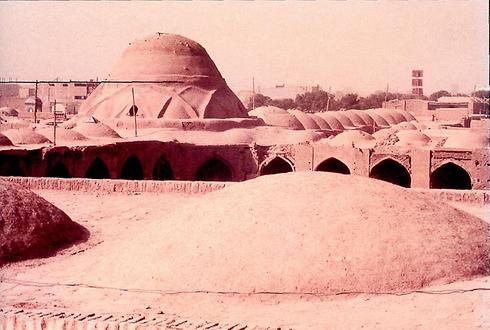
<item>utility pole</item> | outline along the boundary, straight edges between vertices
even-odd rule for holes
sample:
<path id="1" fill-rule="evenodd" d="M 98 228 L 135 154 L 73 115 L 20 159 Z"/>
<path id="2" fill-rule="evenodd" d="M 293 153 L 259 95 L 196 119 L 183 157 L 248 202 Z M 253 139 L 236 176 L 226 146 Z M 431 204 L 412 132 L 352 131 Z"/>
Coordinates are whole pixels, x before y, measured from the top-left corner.
<path id="1" fill-rule="evenodd" d="M 252 108 L 254 111 L 255 107 L 255 86 L 254 77 L 252 77 Z"/>
<path id="2" fill-rule="evenodd" d="M 389 89 L 389 84 L 387 84 L 385 94 L 385 100 L 383 101 L 387 102 L 387 97 Z"/>
<path id="3" fill-rule="evenodd" d="M 331 87 L 330 85 L 328 90 L 327 97 L 327 105 L 326 110 L 327 112 L 329 111 L 330 99 L 331 91 Z"/>
<path id="4" fill-rule="evenodd" d="M 55 147 L 56 145 L 56 128 L 57 124 L 56 111 L 56 98 L 54 101 L 54 105 L 53 112 L 54 116 L 53 133 L 53 143 Z"/>
<path id="5" fill-rule="evenodd" d="M 37 107 L 38 91 L 38 82 L 36 79 L 35 86 L 35 97 L 34 114 L 34 123 L 37 124 Z"/>
<path id="6" fill-rule="evenodd" d="M 137 113 L 137 109 L 135 105 L 135 99 L 134 92 L 134 88 L 132 88 L 132 104 L 133 102 L 132 108 L 132 112 L 134 117 L 134 121 L 135 137 L 137 137 L 137 121 L 136 117 Z"/>

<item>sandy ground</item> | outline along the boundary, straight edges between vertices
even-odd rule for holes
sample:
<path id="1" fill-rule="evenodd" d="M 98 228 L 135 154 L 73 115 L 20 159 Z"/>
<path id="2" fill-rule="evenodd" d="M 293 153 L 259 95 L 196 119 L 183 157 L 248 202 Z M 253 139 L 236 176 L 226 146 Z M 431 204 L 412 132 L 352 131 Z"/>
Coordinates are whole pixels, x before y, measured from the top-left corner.
<path id="1" fill-rule="evenodd" d="M 134 292 L 117 288 L 87 288 L 81 283 L 45 283 L 43 274 L 36 271 L 39 264 L 49 268 L 60 260 L 71 258 L 89 249 L 97 248 L 103 250 L 108 249 L 119 240 L 130 239 L 143 223 L 152 219 L 152 206 L 159 205 L 170 212 L 176 208 L 183 207 L 192 199 L 199 198 L 186 195 L 172 194 L 159 195 L 153 194 L 92 194 L 80 192 L 38 191 L 36 192 L 63 210 L 73 219 L 89 229 L 92 234 L 88 241 L 72 247 L 51 258 L 26 261 L 10 265 L 2 269 L 2 282 L 0 286 L 0 294 L 2 305 L 28 309 L 46 308 L 76 312 L 157 314 L 158 312 L 173 313 L 190 320 L 203 320 L 225 323 L 237 323 L 254 326 L 306 329 L 349 328 L 397 328 L 410 329 L 417 328 L 432 329 L 436 328 L 469 329 L 477 328 L 490 329 L 490 277 L 482 277 L 471 280 L 438 286 L 427 287 L 420 291 L 402 294 L 320 296 L 309 295 L 225 294 L 162 292 L 141 291 Z M 490 207 L 464 206 L 454 204 L 470 213 L 488 220 Z M 15 281 L 26 277 L 36 279 L 29 283 Z"/>

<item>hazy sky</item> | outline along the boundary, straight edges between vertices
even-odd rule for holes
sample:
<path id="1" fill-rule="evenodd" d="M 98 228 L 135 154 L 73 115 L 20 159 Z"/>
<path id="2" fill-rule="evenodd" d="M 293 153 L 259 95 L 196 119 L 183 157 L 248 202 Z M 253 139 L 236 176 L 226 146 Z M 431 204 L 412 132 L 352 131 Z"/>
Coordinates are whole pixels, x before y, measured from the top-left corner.
<path id="1" fill-rule="evenodd" d="M 363 94 L 382 89 L 389 83 L 392 91 L 409 91 L 411 82 L 411 69 L 420 68 L 424 70 L 425 95 L 439 89 L 467 92 L 475 86 L 488 86 L 489 52 L 488 1 L 465 1 L 449 0 L 429 1 L 256 1 L 87 2 L 0 2 L 0 77 L 23 79 L 52 79 L 58 77 L 68 79 L 104 78 L 130 41 L 158 31 L 181 34 L 199 42 L 204 46 L 233 90 L 250 89 L 253 75 L 257 85 L 267 88 L 276 84 L 301 85 L 319 84 L 325 89 L 339 90 L 350 89 Z"/>

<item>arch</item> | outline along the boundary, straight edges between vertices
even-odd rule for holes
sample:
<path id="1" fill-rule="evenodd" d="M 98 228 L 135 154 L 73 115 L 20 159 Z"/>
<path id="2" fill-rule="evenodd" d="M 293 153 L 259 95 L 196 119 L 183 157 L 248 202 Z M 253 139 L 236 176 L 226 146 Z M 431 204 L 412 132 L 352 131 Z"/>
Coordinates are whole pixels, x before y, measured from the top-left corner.
<path id="1" fill-rule="evenodd" d="M 430 188 L 435 189 L 453 189 L 470 190 L 472 187 L 471 178 L 468 172 L 462 167 L 451 162 L 449 162 L 442 165 L 432 172 L 430 176 Z"/>
<path id="2" fill-rule="evenodd" d="M 0 154 L 0 176 L 27 176 L 26 172 L 21 165 L 21 161 L 19 157 L 15 156 L 4 155 Z"/>
<path id="3" fill-rule="evenodd" d="M 85 174 L 85 178 L 96 179 L 105 179 L 110 178 L 110 174 L 107 166 L 104 161 L 103 161 L 98 157 L 93 160 L 91 164 L 88 168 Z"/>
<path id="4" fill-rule="evenodd" d="M 156 162 L 153 168 L 153 180 L 173 180 L 174 178 L 172 169 L 168 160 L 165 154 L 162 154 Z"/>
<path id="5" fill-rule="evenodd" d="M 346 164 L 339 160 L 335 158 L 332 157 L 327 159 L 322 162 L 316 167 L 316 171 L 331 172 L 343 174 L 351 174 L 350 170 Z"/>
<path id="6" fill-rule="evenodd" d="M 195 173 L 194 180 L 199 181 L 232 181 L 233 177 L 230 167 L 221 160 L 215 157 L 209 159 L 201 165 Z"/>
<path id="7" fill-rule="evenodd" d="M 47 173 L 47 177 L 70 178 L 71 178 L 71 175 L 67 168 L 65 167 L 61 161 L 57 161 L 55 165 L 51 167 Z"/>
<path id="8" fill-rule="evenodd" d="M 140 180 L 144 179 L 144 174 L 142 166 L 138 158 L 133 154 L 133 155 L 129 156 L 122 168 L 120 177 L 121 179 L 132 180 Z"/>
<path id="9" fill-rule="evenodd" d="M 266 175 L 284 173 L 292 172 L 294 171 L 294 167 L 291 162 L 282 157 L 278 156 L 277 156 L 273 158 L 265 161 L 261 164 L 260 169 L 260 175 Z"/>
<path id="10" fill-rule="evenodd" d="M 411 177 L 408 171 L 403 165 L 396 161 L 389 158 L 382 161 L 377 164 L 371 169 L 369 177 L 385 181 L 404 187 L 409 188 L 411 185 Z"/>

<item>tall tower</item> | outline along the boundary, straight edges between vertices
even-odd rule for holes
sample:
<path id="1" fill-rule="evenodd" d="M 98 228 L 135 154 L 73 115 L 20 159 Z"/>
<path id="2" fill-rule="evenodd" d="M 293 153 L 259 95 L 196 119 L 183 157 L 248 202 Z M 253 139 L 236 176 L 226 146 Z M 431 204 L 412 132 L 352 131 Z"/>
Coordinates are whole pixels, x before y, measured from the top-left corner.
<path id="1" fill-rule="evenodd" d="M 423 94 L 423 70 L 412 70 L 412 93 L 413 95 L 422 96 Z"/>

